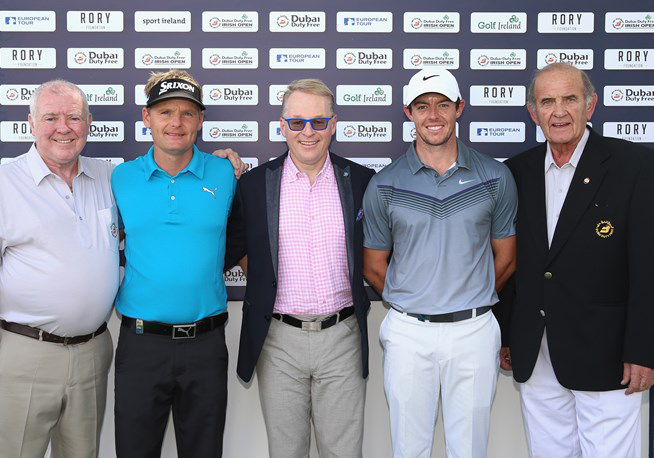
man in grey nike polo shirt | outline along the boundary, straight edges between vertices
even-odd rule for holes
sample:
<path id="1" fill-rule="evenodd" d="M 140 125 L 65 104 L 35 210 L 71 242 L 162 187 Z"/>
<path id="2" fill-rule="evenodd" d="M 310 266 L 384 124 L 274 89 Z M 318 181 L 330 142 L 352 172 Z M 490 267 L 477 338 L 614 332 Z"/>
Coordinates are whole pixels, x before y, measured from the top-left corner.
<path id="1" fill-rule="evenodd" d="M 490 412 L 499 369 L 500 330 L 493 314 L 488 312 L 498 300 L 496 293 L 515 269 L 515 220 L 517 201 L 515 184 L 509 170 L 501 163 L 466 146 L 456 138 L 456 122 L 465 107 L 456 80 L 446 69 L 420 70 L 409 82 L 404 109 L 408 118 L 415 123 L 416 139 L 405 154 L 372 178 L 364 198 L 364 275 L 391 308 L 380 328 L 380 337 L 384 350 L 384 384 L 390 412 L 394 457 L 428 458 L 431 453 L 439 396 L 442 396 L 444 427 L 448 451 L 456 457 L 486 457 Z"/>

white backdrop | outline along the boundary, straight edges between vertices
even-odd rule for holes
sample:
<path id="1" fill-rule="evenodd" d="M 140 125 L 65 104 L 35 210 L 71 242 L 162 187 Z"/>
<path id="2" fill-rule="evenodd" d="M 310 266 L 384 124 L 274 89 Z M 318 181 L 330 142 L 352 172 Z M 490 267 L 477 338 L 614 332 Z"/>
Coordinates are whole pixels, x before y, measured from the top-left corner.
<path id="1" fill-rule="evenodd" d="M 237 378 L 235 370 L 241 319 L 241 302 L 229 302 L 230 319 L 226 331 L 227 344 L 230 351 L 227 419 L 224 442 L 224 458 L 267 458 L 267 440 L 259 401 L 256 375 L 250 387 Z M 365 420 L 365 428 L 363 454 L 364 458 L 392 457 L 388 419 L 388 410 L 383 389 L 382 350 L 378 340 L 379 326 L 387 311 L 380 302 L 374 302 L 368 318 L 370 337 L 370 375 L 368 379 Z M 502 372 L 499 377 L 498 386 L 493 408 L 488 458 L 519 458 L 528 456 L 521 416 L 517 387 L 509 373 Z M 101 458 L 115 458 L 113 414 L 113 364 L 109 379 L 107 407 L 101 442 Z M 445 457 L 442 420 L 439 415 L 432 456 Z M 162 453 L 162 458 L 176 458 L 173 427 L 169 424 Z M 643 458 L 647 457 L 647 433 L 648 393 L 643 399 L 642 441 L 644 445 Z M 116 345 L 120 322 L 115 313 L 109 323 L 109 329 Z M 318 458 L 314 441 L 312 441 L 311 458 Z"/>

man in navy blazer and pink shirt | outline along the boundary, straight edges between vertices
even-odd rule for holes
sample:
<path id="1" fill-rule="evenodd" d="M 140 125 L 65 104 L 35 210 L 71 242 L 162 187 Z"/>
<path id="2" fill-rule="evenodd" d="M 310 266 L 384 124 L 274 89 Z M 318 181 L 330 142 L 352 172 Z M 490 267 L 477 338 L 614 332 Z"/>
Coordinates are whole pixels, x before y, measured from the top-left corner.
<path id="1" fill-rule="evenodd" d="M 336 116 L 333 112 L 333 92 L 320 80 L 297 80 L 290 84 L 284 96 L 280 124 L 289 152 L 247 173 L 238 184 L 228 228 L 226 268 L 240 261 L 247 275 L 237 372 L 244 381 L 250 381 L 256 366 L 261 403 L 269 441 L 269 453 L 272 458 L 301 458 L 309 455 L 312 420 L 321 457 L 361 457 L 366 377 L 368 373 L 367 314 L 369 301 L 363 285 L 362 266 L 363 231 L 362 198 L 373 171 L 329 152 L 329 145 L 336 128 Z"/>

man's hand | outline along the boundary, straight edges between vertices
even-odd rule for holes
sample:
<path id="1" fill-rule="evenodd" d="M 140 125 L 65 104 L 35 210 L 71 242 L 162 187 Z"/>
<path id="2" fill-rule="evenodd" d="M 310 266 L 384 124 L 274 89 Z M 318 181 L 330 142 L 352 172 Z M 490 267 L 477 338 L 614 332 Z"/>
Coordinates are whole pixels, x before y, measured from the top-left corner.
<path id="1" fill-rule="evenodd" d="M 500 367 L 504 370 L 511 371 L 512 369 L 512 365 L 510 352 L 510 348 L 508 347 L 501 347 L 500 352 Z"/>
<path id="2" fill-rule="evenodd" d="M 623 385 L 628 385 L 625 393 L 626 395 L 647 390 L 654 384 L 654 369 L 630 363 L 624 363 L 623 378 L 620 383 Z"/>
<path id="3" fill-rule="evenodd" d="M 243 162 L 237 152 L 233 151 L 230 147 L 226 149 L 222 149 L 216 150 L 211 154 L 221 158 L 227 158 L 230 162 L 234 168 L 234 174 L 238 180 L 244 172 L 248 169 L 248 165 Z"/>

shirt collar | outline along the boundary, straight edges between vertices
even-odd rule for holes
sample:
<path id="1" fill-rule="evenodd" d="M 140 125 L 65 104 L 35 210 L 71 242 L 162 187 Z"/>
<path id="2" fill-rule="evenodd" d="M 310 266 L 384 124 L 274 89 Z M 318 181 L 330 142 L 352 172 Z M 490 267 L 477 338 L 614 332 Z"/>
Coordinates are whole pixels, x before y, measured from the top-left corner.
<path id="1" fill-rule="evenodd" d="M 202 179 L 204 174 L 205 162 L 205 154 L 200 151 L 194 144 L 193 147 L 193 155 L 191 160 L 187 166 L 177 174 L 180 175 L 188 171 L 195 175 L 197 178 Z M 152 145 L 144 157 L 144 165 L 145 179 L 149 180 L 156 171 L 158 171 L 164 174 L 169 175 L 157 165 L 154 159 L 154 147 Z"/>
<path id="2" fill-rule="evenodd" d="M 91 167 L 85 167 L 85 165 L 88 159 L 83 156 L 78 157 L 78 172 L 77 176 L 83 174 L 92 179 L 96 178 Z"/>
<path id="3" fill-rule="evenodd" d="M 418 173 L 423 167 L 427 167 L 420 159 L 417 154 L 415 147 L 416 142 L 414 140 L 411 144 L 406 154 L 407 156 L 408 166 L 412 174 Z M 470 164 L 470 152 L 467 146 L 457 138 L 457 159 L 453 165 L 460 168 L 470 169 L 469 162 Z"/>
<path id="4" fill-rule="evenodd" d="M 283 169 L 283 180 L 291 182 L 295 181 L 305 174 L 299 170 L 291 158 L 290 151 L 284 162 Z M 334 179 L 334 173 L 329 153 L 328 153 L 324 164 L 320 171 L 316 176 L 316 180 L 323 180 L 330 181 Z"/>
<path id="5" fill-rule="evenodd" d="M 56 176 L 56 174 L 51 171 L 45 163 L 38 151 L 34 142 L 27 154 L 27 163 L 31 174 L 37 186 L 41 183 L 44 178 L 50 175 Z M 78 171 L 76 176 L 83 174 L 92 179 L 96 179 L 91 170 L 85 170 L 81 155 L 78 159 Z"/>
<path id="6" fill-rule="evenodd" d="M 585 128 L 585 131 L 581 139 L 577 145 L 570 159 L 567 164 L 569 164 L 576 169 L 586 144 L 589 137 L 589 130 Z M 547 142 L 545 159 L 544 164 L 545 174 L 553 166 L 559 168 L 563 168 L 566 164 L 562 167 L 558 167 L 554 161 L 552 154 L 551 149 L 549 142 Z"/>
<path id="7" fill-rule="evenodd" d="M 456 163 L 459 168 L 463 168 L 470 169 L 470 159 L 471 153 L 469 148 L 461 141 L 457 137 L 457 158 Z"/>

